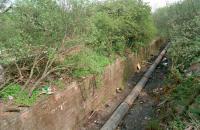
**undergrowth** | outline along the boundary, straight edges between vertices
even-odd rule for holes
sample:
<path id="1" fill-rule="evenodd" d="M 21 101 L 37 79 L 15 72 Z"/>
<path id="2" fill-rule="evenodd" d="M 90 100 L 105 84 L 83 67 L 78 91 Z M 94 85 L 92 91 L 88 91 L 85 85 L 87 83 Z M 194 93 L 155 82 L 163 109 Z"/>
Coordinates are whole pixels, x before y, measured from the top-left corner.
<path id="1" fill-rule="evenodd" d="M 106 66 L 111 63 L 115 58 L 113 57 L 124 57 L 126 49 L 133 50 L 137 50 L 137 47 L 146 45 L 154 38 L 156 30 L 152 19 L 150 6 L 145 2 L 138 0 L 115 0 L 101 1 L 101 2 L 94 0 L 68 0 L 64 1 L 40 0 L 32 0 L 28 1 L 16 0 L 13 3 L 12 8 L 8 8 L 8 10 L 0 15 L 0 22 L 2 26 L 0 26 L 0 64 L 2 64 L 7 71 L 5 75 L 6 80 L 10 78 L 12 79 L 7 82 L 18 81 L 25 91 L 18 95 L 20 99 L 25 98 L 27 94 L 34 96 L 34 89 L 41 88 L 41 84 L 46 83 L 45 80 L 57 81 L 62 76 L 72 76 L 69 78 L 81 79 L 90 75 L 95 75 L 95 77 L 97 84 L 101 84 L 102 74 Z M 82 51 L 72 55 L 73 51 L 76 51 L 76 47 L 82 45 L 86 47 Z M 65 86 L 61 83 L 57 82 L 58 85 L 62 90 Z M 31 98 L 35 99 L 33 96 L 29 99 L 32 104 Z M 19 102 L 16 97 L 14 102 Z M 4 95 L 8 92 L 4 90 Z M 2 86 L 6 88 L 11 86 Z M 18 97 L 16 93 L 13 95 Z"/>
<path id="2" fill-rule="evenodd" d="M 36 101 L 41 91 L 42 90 L 35 90 L 33 91 L 33 95 L 30 97 L 29 98 L 28 91 L 24 90 L 25 91 L 21 90 L 21 86 L 17 84 L 10 84 L 1 91 L 0 92 L 0 96 L 4 101 L 8 101 L 10 97 L 11 98 L 12 98 L 14 99 L 10 99 L 17 105 L 25 105 L 29 106 L 33 105 Z"/>
<path id="3" fill-rule="evenodd" d="M 166 96 L 169 100 L 167 104 L 163 107 L 163 111 L 162 115 L 163 121 L 169 129 L 176 130 L 182 130 L 187 128 L 190 126 L 196 129 L 200 129 L 200 94 L 200 36 L 200 5 L 199 0 L 184 0 L 160 9 L 155 12 L 154 17 L 155 21 L 160 33 L 171 40 L 171 46 L 168 52 L 168 54 L 172 61 L 172 68 L 167 80 L 170 91 Z"/>
<path id="4" fill-rule="evenodd" d="M 194 75 L 190 77 L 186 77 L 182 75 L 178 75 L 182 77 L 177 78 L 178 76 L 173 73 L 171 73 L 166 80 L 167 85 L 170 93 L 166 93 L 165 98 L 166 100 L 167 98 L 167 103 L 163 106 L 162 107 L 160 115 L 160 123 L 162 123 L 166 124 L 167 128 L 169 128 L 173 130 L 182 130 L 190 126 L 194 127 L 199 129 L 200 123 L 199 125 L 200 115 L 200 83 L 199 76 Z M 198 123 L 194 125 L 191 125 L 195 123 Z"/>
<path id="5" fill-rule="evenodd" d="M 174 102 L 174 104 L 179 105 L 186 106 L 190 104 L 188 103 L 192 102 L 190 101 L 195 99 L 192 99 L 194 95 L 198 95 L 200 90 L 200 81 L 199 81 L 194 77 L 191 77 L 187 78 L 181 81 L 180 84 L 177 85 L 171 96 L 171 97 Z"/>
<path id="6" fill-rule="evenodd" d="M 99 54 L 90 49 L 85 48 L 84 50 L 83 50 L 79 53 L 65 59 L 64 64 L 73 66 L 72 67 L 72 70 L 71 75 L 76 78 L 79 78 L 86 77 L 86 76 L 94 74 L 94 75 L 98 75 L 102 74 L 105 68 L 110 62 L 111 64 L 111 60 L 107 57 Z"/>

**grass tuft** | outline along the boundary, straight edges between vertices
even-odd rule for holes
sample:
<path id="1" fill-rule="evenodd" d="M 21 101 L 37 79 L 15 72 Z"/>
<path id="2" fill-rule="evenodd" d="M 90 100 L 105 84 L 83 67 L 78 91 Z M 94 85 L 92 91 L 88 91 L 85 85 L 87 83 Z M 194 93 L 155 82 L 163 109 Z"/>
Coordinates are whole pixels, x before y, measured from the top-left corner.
<path id="1" fill-rule="evenodd" d="M 9 84 L 4 90 L 0 91 L 0 96 L 4 101 L 8 101 L 9 100 L 9 96 L 12 96 L 13 98 L 14 103 L 17 105 L 25 105 L 29 106 L 33 105 L 36 101 L 38 96 L 39 96 L 40 90 L 37 90 L 33 91 L 33 95 L 29 98 L 28 91 L 23 91 L 21 90 L 21 86 L 17 84 Z"/>
<path id="2" fill-rule="evenodd" d="M 66 59 L 65 58 L 65 63 L 66 65 L 70 65 L 72 66 L 72 70 L 71 75 L 76 78 L 80 78 L 85 77 L 92 74 L 97 75 L 102 74 L 102 71 L 103 73 L 105 67 L 111 62 L 108 57 L 106 57 L 95 52 L 89 49 L 84 49 L 86 50 L 82 51 L 81 52 Z"/>

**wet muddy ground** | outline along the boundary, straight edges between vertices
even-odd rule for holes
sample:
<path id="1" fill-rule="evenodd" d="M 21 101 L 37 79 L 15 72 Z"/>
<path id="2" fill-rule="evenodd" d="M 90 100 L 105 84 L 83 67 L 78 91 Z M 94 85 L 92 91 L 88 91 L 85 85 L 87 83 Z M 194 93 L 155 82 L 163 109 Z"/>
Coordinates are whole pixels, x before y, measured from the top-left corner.
<path id="1" fill-rule="evenodd" d="M 156 118 L 156 113 L 158 113 L 159 109 L 158 105 L 159 105 L 161 99 L 164 92 L 165 86 L 164 79 L 168 72 L 168 64 L 166 61 L 162 61 L 158 66 L 152 75 L 150 79 L 147 83 L 145 87 L 132 107 L 124 118 L 122 122 L 120 124 L 117 130 L 147 130 L 150 124 L 149 123 L 151 120 Z M 129 81 L 131 82 L 135 82 L 136 78 L 134 76 L 133 79 Z"/>

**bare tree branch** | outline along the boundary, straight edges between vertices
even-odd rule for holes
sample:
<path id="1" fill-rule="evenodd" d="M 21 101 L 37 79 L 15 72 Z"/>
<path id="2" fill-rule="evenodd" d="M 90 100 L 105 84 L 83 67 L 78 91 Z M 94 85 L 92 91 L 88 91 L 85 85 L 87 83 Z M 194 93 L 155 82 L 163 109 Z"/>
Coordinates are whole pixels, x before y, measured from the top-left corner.
<path id="1" fill-rule="evenodd" d="M 40 58 L 42 54 L 39 55 L 34 58 L 34 60 L 31 70 L 29 77 L 25 84 L 23 85 L 22 90 L 24 90 L 30 82 L 34 73 L 34 68 L 35 70 L 37 63 L 38 65 L 38 62 L 42 60 L 44 57 Z"/>

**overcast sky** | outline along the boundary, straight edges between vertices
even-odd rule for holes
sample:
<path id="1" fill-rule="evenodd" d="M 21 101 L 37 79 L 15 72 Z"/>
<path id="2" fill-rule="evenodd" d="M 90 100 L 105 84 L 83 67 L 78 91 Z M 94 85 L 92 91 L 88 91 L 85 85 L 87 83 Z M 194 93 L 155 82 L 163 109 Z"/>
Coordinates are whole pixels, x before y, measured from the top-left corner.
<path id="1" fill-rule="evenodd" d="M 152 8 L 152 11 L 154 11 L 159 8 L 162 7 L 166 6 L 168 4 L 175 3 L 173 2 L 182 1 L 180 0 L 143 0 L 144 2 L 148 2 Z M 14 2 L 16 0 L 8 0 L 10 1 L 7 5 L 11 4 L 10 3 L 10 2 Z M 104 0 L 97 0 L 100 1 L 106 1 Z M 0 0 L 1 1 L 3 0 Z"/>
<path id="2" fill-rule="evenodd" d="M 179 1 L 181 0 L 144 0 L 142 1 L 149 2 L 152 8 L 152 11 L 154 11 L 158 8 L 166 6 L 167 2 L 168 4 Z"/>

